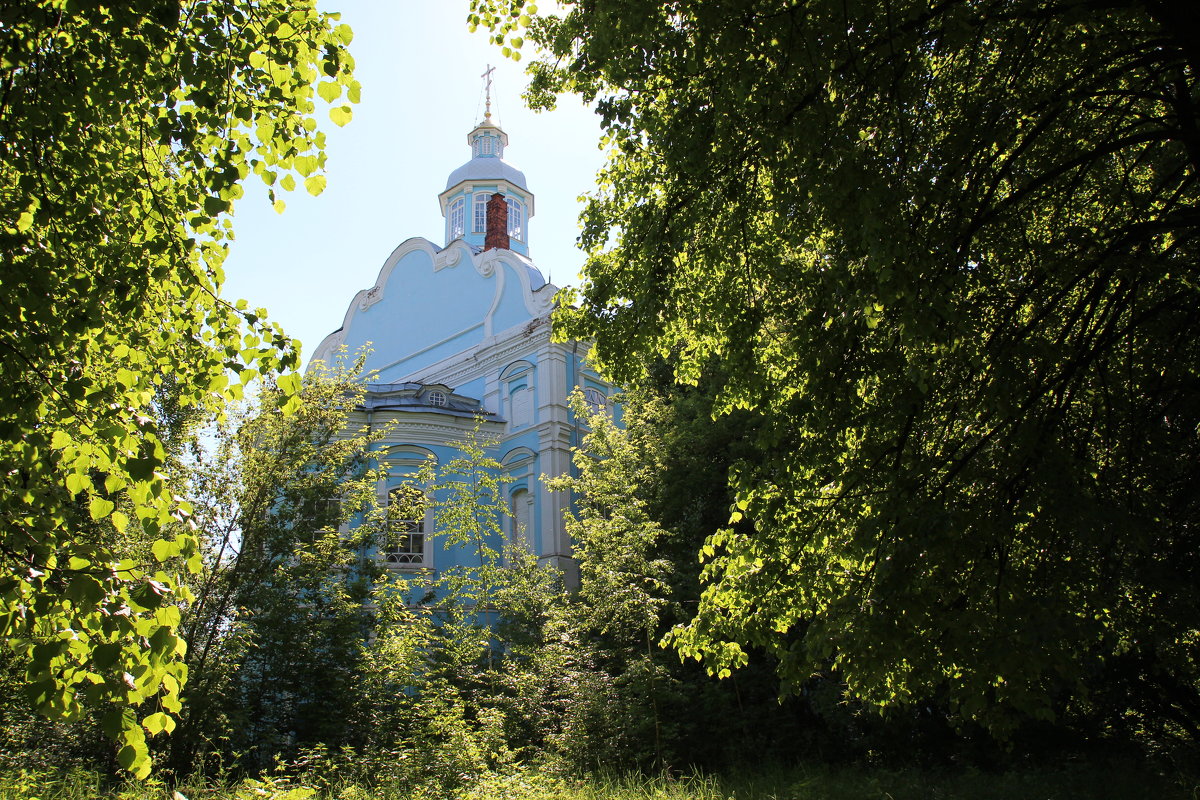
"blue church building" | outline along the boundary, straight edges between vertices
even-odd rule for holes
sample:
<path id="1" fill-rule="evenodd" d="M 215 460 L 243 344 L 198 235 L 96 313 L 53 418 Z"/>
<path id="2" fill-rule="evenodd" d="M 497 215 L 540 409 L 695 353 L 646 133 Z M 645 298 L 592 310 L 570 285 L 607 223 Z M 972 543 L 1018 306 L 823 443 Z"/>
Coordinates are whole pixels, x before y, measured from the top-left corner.
<path id="1" fill-rule="evenodd" d="M 349 305 L 340 328 L 324 338 L 312 361 L 331 361 L 343 346 L 350 354 L 369 346 L 366 368 L 372 376 L 364 402 L 352 422 L 391 430 L 376 455 L 387 476 L 379 498 L 395 508 L 412 504 L 415 474 L 429 458 L 442 465 L 457 455 L 454 444 L 464 440 L 482 418 L 482 433 L 508 478 L 504 486 L 504 532 L 512 542 L 525 544 L 543 563 L 559 568 L 571 583 L 577 571 L 563 517 L 570 498 L 546 489 L 542 480 L 569 472 L 572 450 L 582 439 L 581 425 L 568 407 L 567 396 L 578 387 L 594 410 L 610 405 L 612 388 L 585 364 L 586 346 L 576 342 L 556 343 L 550 339 L 550 316 L 557 287 L 547 282 L 530 257 L 529 224 L 535 213 L 535 199 L 522 172 L 504 158 L 509 139 L 488 115 L 467 137 L 472 157 L 451 173 L 438 199 L 445 222 L 444 247 L 419 237 L 403 241 L 384 262 L 373 285 L 357 293 Z M 467 562 L 467 554 L 445 546 L 436 534 L 432 512 L 426 510 L 400 522 L 403 532 L 381 550 L 378 557 L 391 570 L 427 574 Z"/>

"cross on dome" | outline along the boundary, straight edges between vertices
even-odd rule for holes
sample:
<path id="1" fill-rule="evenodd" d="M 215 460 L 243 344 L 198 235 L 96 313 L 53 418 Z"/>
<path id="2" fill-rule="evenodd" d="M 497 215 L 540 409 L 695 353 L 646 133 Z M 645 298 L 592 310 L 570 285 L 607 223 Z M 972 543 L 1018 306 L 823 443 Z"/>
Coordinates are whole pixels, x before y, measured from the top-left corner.
<path id="1" fill-rule="evenodd" d="M 492 76 L 496 69 L 493 65 L 488 64 L 485 72 L 481 74 L 481 78 L 485 78 L 485 113 L 484 117 L 485 121 L 490 121 L 491 114 L 490 109 L 491 102 L 490 95 L 492 84 Z"/>

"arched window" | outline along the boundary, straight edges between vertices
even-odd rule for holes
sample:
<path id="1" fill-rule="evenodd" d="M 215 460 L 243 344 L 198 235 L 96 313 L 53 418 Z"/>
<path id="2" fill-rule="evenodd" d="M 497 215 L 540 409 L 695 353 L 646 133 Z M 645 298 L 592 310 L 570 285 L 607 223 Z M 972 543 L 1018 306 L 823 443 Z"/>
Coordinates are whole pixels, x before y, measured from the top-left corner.
<path id="1" fill-rule="evenodd" d="M 595 388 L 590 387 L 585 389 L 583 394 L 590 413 L 595 414 L 600 412 L 606 409 L 606 397 L 601 391 Z"/>
<path id="2" fill-rule="evenodd" d="M 523 206 L 518 200 L 511 198 L 507 198 L 506 201 L 508 209 L 508 235 L 513 238 L 524 241 L 523 222 Z"/>
<path id="3" fill-rule="evenodd" d="M 489 197 L 484 193 L 474 194 L 473 213 L 474 232 L 479 233 L 486 233 L 486 208 Z"/>
<path id="4" fill-rule="evenodd" d="M 465 202 L 464 198 L 458 197 L 451 203 L 449 211 L 449 239 L 451 240 L 462 237 L 464 233 L 465 217 Z"/>
<path id="5" fill-rule="evenodd" d="M 383 557 L 386 563 L 403 567 L 423 566 L 425 562 L 426 517 L 427 499 L 421 490 L 411 484 L 405 484 L 390 490 L 388 494 L 386 539 L 383 550 Z"/>
<path id="6" fill-rule="evenodd" d="M 530 362 L 522 360 L 512 363 L 502 371 L 500 378 L 504 393 L 505 407 L 502 412 L 507 416 L 512 427 L 518 428 L 533 424 L 536 420 L 535 393 L 535 384 L 536 370 Z"/>
<path id="7" fill-rule="evenodd" d="M 530 525 L 532 516 L 533 498 L 529 491 L 523 488 L 511 493 L 511 512 L 512 534 L 510 539 L 511 545 L 531 548 L 533 539 Z"/>

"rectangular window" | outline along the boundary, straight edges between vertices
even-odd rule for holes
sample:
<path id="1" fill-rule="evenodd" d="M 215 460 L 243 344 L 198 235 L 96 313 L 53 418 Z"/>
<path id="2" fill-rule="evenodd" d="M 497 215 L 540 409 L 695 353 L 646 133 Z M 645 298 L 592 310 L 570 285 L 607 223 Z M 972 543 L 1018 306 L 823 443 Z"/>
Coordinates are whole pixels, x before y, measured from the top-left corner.
<path id="1" fill-rule="evenodd" d="M 530 387 L 523 385 L 515 387 L 510 387 L 510 403 L 511 407 L 510 416 L 512 427 L 519 428 L 533 423 L 533 392 Z"/>
<path id="2" fill-rule="evenodd" d="M 519 202 L 509 197 L 506 201 L 508 208 L 508 235 L 513 238 L 523 241 L 523 207 Z"/>
<path id="3" fill-rule="evenodd" d="M 450 239 L 460 238 L 464 232 L 464 209 L 465 203 L 461 197 L 454 200 L 450 208 Z"/>
<path id="4" fill-rule="evenodd" d="M 413 485 L 405 485 L 389 491 L 387 514 L 387 540 L 383 549 L 383 558 L 389 565 L 402 566 L 424 566 L 425 524 L 426 501 L 423 493 Z"/>
<path id="5" fill-rule="evenodd" d="M 488 197 L 486 194 L 476 194 L 474 197 L 474 209 L 473 207 L 474 226 L 473 230 L 478 233 L 486 233 L 486 208 Z"/>
<path id="6" fill-rule="evenodd" d="M 533 498 L 527 490 L 521 489 L 512 494 L 512 519 L 511 523 L 513 534 L 511 538 L 512 544 L 529 548 L 532 544 L 532 538 L 530 534 L 530 523 Z"/>

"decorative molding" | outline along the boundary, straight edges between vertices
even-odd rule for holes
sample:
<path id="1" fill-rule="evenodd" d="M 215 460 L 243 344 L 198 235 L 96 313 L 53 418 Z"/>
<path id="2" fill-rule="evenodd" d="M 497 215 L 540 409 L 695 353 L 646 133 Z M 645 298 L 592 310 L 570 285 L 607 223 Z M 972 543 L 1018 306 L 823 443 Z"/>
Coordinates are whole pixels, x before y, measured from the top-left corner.
<path id="1" fill-rule="evenodd" d="M 469 254 L 469 247 L 460 237 L 449 243 L 446 248 L 438 252 L 434 257 L 434 272 L 440 271 L 441 269 L 455 266 L 460 262 L 465 249 Z"/>
<path id="2" fill-rule="evenodd" d="M 436 260 L 440 249 L 423 237 L 411 237 L 396 247 L 388 257 L 381 268 L 372 287 L 377 288 L 385 286 L 393 269 L 399 261 L 411 252 L 424 251 L 430 256 L 431 260 Z M 318 361 L 325 361 L 336 348 L 329 346 L 332 337 L 341 331 L 343 343 L 345 338 L 345 332 L 349 331 L 354 317 L 359 310 L 376 302 L 367 303 L 366 296 L 370 290 L 360 290 L 351 301 L 344 315 L 342 324 L 339 329 L 325 338 L 316 349 L 313 357 L 310 361 L 309 368 Z"/>
<path id="3" fill-rule="evenodd" d="M 530 190 L 521 187 L 505 178 L 498 177 L 494 178 L 470 178 L 460 181 L 444 190 L 438 196 L 442 217 L 446 216 L 449 198 L 459 194 L 471 195 L 481 191 L 491 192 L 495 191 L 522 199 L 529 210 L 528 214 L 531 218 L 535 213 L 535 196 Z"/>
<path id="4" fill-rule="evenodd" d="M 482 277 L 491 278 L 495 274 L 497 262 L 502 258 L 502 250 L 492 249 L 479 254 L 473 259 L 476 270 Z M 497 291 L 492 307 L 488 312 L 489 319 L 493 313 L 502 293 L 503 285 L 503 277 L 501 274 L 501 283 Z"/>
<path id="5" fill-rule="evenodd" d="M 536 370 L 535 364 L 524 358 L 520 358 L 513 361 L 504 367 L 499 376 L 499 380 L 506 381 L 521 377 L 528 373 Z"/>
<path id="6" fill-rule="evenodd" d="M 392 424 L 396 427 L 389 436 L 380 443 L 385 448 L 407 445 L 430 446 L 445 446 L 450 442 L 461 440 L 464 434 L 475 429 L 475 419 L 471 417 L 454 417 L 426 412 L 401 412 L 375 414 L 377 424 Z M 482 429 L 492 435 L 499 436 L 503 423 L 493 420 L 484 420 Z"/>
<path id="7" fill-rule="evenodd" d="M 550 342 L 550 329 L 548 315 L 544 324 L 532 324 L 537 320 L 530 320 L 507 329 L 496 336 L 486 338 L 471 349 L 450 356 L 404 378 L 425 383 L 440 382 L 452 386 L 458 386 L 480 377 L 485 377 L 493 370 L 499 369 L 515 360 L 525 359 L 529 354 L 538 350 L 538 346 L 547 345 L 551 348 L 566 349 L 564 344 Z"/>
<path id="8" fill-rule="evenodd" d="M 572 439 L 573 427 L 570 423 L 563 420 L 549 420 L 535 427 L 539 435 L 539 448 L 543 451 L 557 448 L 569 450 L 572 446 Z"/>
<path id="9" fill-rule="evenodd" d="M 383 297 L 383 287 L 379 284 L 363 292 L 360 293 L 359 310 L 365 311 L 371 306 L 379 302 Z"/>
<path id="10" fill-rule="evenodd" d="M 310 360 L 310 364 L 319 361 L 329 363 L 330 359 L 345 342 L 346 332 L 343 327 L 326 336 L 316 349 L 313 356 Z"/>

